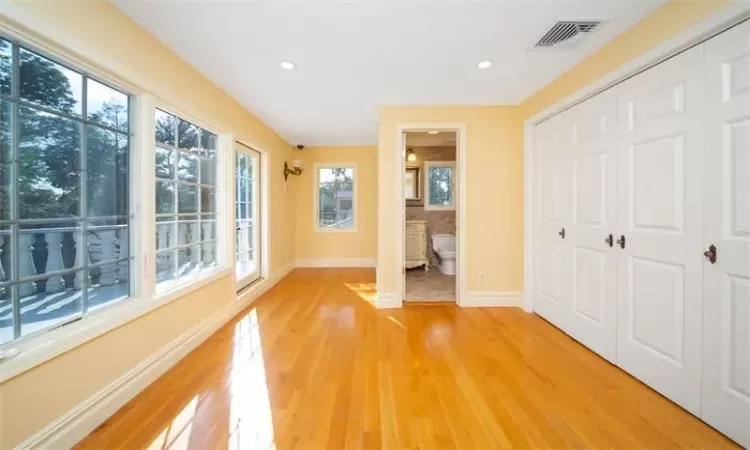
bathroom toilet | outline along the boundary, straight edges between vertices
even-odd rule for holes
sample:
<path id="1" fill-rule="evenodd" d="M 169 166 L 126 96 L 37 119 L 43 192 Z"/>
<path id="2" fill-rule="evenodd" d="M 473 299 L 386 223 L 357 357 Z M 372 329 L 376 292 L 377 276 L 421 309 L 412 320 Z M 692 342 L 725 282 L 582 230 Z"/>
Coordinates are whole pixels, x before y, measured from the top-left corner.
<path id="1" fill-rule="evenodd" d="M 455 245 L 455 235 L 449 234 L 436 234 L 432 236 L 432 244 L 433 250 L 440 260 L 439 268 L 441 273 L 448 275 L 455 275 L 455 264 L 456 260 Z"/>

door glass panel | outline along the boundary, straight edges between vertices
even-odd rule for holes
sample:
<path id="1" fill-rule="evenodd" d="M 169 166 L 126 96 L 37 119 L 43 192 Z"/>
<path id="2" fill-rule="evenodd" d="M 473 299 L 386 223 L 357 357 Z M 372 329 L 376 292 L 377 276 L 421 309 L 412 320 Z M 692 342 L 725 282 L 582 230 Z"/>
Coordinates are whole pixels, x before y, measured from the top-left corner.
<path id="1" fill-rule="evenodd" d="M 258 225 L 259 221 L 259 169 L 260 153 L 240 144 L 236 144 L 236 196 L 235 200 L 236 260 L 235 270 L 239 291 L 260 277 L 259 229 Z"/>

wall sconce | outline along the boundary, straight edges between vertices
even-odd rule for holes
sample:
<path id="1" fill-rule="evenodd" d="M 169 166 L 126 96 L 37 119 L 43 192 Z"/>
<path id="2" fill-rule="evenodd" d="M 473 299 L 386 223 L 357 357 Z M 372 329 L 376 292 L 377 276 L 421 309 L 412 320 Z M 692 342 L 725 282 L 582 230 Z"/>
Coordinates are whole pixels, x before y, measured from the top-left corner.
<path id="1" fill-rule="evenodd" d="M 297 176 L 301 175 L 303 171 L 302 167 L 302 160 L 296 159 L 298 160 L 293 160 L 292 165 L 290 169 L 287 162 L 284 163 L 284 177 L 286 182 L 289 175 L 293 175 Z"/>
<path id="2" fill-rule="evenodd" d="M 301 175 L 303 171 L 302 166 L 302 159 L 296 159 L 292 161 L 292 165 L 291 169 L 286 161 L 284 163 L 284 175 L 285 181 L 287 180 L 289 175 L 293 175 L 297 176 Z M 297 148 L 301 151 L 304 147 L 304 145 L 297 145 Z"/>
<path id="3" fill-rule="evenodd" d="M 416 155 L 414 154 L 412 150 L 407 150 L 406 153 L 406 160 L 410 162 L 415 162 L 417 159 Z"/>

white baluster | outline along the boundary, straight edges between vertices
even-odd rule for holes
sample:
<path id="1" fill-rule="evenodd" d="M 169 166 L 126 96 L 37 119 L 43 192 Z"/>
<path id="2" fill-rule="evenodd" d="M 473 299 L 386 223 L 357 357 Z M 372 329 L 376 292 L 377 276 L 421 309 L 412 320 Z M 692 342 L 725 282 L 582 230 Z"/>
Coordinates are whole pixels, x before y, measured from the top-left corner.
<path id="1" fill-rule="evenodd" d="M 207 243 L 203 245 L 202 251 L 204 250 L 202 257 L 202 265 L 206 267 L 210 266 L 213 263 L 214 245 L 213 243 Z M 203 239 L 207 241 L 214 239 L 214 233 L 213 222 L 202 222 L 203 232 Z"/>
<path id="2" fill-rule="evenodd" d="M 167 247 L 167 234 L 166 227 L 160 224 L 156 228 L 156 235 L 157 249 L 163 249 Z"/>
<path id="3" fill-rule="evenodd" d="M 27 277 L 35 274 L 31 251 L 31 247 L 33 240 L 33 234 L 21 233 L 19 236 L 19 249 L 20 255 L 19 267 L 20 277 Z M 19 295 L 23 297 L 34 294 L 35 290 L 34 283 L 28 282 L 19 285 Z"/>
<path id="4" fill-rule="evenodd" d="M 117 258 L 128 258 L 128 259 L 118 262 L 118 268 L 117 277 L 120 282 L 127 282 L 129 279 L 129 266 L 130 262 L 129 259 L 130 254 L 128 234 L 127 228 L 118 229 L 119 243 L 119 248 Z"/>
<path id="5" fill-rule="evenodd" d="M 167 225 L 157 226 L 157 240 L 159 249 L 166 249 L 170 244 L 173 245 L 177 242 L 174 242 L 175 237 L 173 236 L 174 232 L 174 226 L 171 222 Z M 166 258 L 167 253 L 162 253 L 162 261 L 157 266 L 157 276 L 163 275 L 166 272 L 170 272 L 174 270 L 174 260 Z M 172 268 L 168 266 L 172 264 Z"/>
<path id="6" fill-rule="evenodd" d="M 100 252 L 101 261 L 112 261 L 115 257 L 115 238 L 116 240 L 115 230 L 103 230 L 98 232 L 101 240 L 101 254 Z M 114 284 L 114 268 L 110 265 L 101 266 L 100 286 L 108 286 Z"/>
<path id="7" fill-rule="evenodd" d="M 84 257 L 88 258 L 88 251 L 85 239 L 78 231 L 73 233 L 73 237 L 75 241 L 76 249 L 76 254 L 74 266 L 75 267 L 79 268 L 83 266 L 83 259 Z M 74 284 L 74 289 L 84 289 L 83 271 L 80 270 L 76 272 Z"/>
<path id="8" fill-rule="evenodd" d="M 54 232 L 48 232 L 45 237 L 48 244 L 48 253 L 47 272 L 62 270 L 64 267 L 62 259 L 62 233 Z M 58 292 L 63 290 L 63 281 L 61 276 L 58 275 L 50 277 L 46 285 L 47 291 L 51 293 Z"/>

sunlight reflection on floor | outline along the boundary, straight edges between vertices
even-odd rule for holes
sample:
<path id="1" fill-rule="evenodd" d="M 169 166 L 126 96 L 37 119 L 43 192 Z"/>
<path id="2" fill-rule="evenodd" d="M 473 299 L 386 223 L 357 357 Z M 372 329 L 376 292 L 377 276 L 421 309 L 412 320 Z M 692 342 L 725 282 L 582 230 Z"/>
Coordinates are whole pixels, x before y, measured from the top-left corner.
<path id="1" fill-rule="evenodd" d="M 364 300 L 369 303 L 375 306 L 376 302 L 377 292 L 375 283 L 345 283 L 345 286 Z"/>
<path id="2" fill-rule="evenodd" d="M 184 450 L 188 449 L 196 409 L 198 402 L 198 395 L 195 395 L 192 399 L 177 415 L 147 448 L 150 450 L 163 450 L 167 449 L 174 450 Z"/>
<path id="3" fill-rule="evenodd" d="M 230 396 L 229 449 L 264 449 L 275 448 L 273 424 L 269 393 L 266 377 L 260 336 L 258 328 L 256 311 L 252 310 L 235 325 L 234 346 L 234 351 L 230 383 Z"/>

